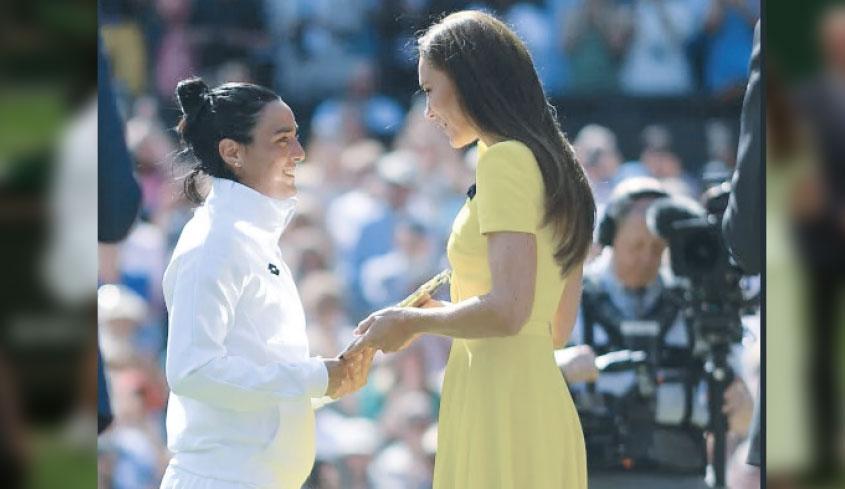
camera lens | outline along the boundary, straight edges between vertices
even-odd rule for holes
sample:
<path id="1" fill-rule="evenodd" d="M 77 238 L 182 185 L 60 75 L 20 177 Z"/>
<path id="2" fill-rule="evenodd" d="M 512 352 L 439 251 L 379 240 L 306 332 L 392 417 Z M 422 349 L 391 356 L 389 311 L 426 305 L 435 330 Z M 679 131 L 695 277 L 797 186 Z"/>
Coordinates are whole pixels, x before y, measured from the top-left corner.
<path id="1" fill-rule="evenodd" d="M 693 272 L 703 273 L 712 270 L 717 264 L 720 252 L 719 243 L 712 234 L 709 229 L 704 229 L 688 237 L 690 238 L 684 243 L 683 254 L 686 262 Z"/>

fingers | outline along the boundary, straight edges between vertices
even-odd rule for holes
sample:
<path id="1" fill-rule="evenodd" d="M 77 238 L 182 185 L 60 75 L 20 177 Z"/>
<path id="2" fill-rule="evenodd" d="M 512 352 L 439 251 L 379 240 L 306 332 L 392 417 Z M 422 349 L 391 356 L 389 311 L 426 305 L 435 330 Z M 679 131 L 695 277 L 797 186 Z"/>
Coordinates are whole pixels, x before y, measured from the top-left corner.
<path id="1" fill-rule="evenodd" d="M 369 347 L 365 347 L 356 353 L 348 354 L 343 361 L 346 377 L 346 382 L 344 391 L 342 395 L 347 395 L 360 389 L 366 384 L 369 371 L 373 357 L 375 353 L 375 349 Z"/>
<path id="2" fill-rule="evenodd" d="M 356 370 L 356 376 L 353 382 L 353 390 L 356 391 L 363 387 L 367 382 L 369 372 L 373 356 L 374 356 L 375 350 L 371 348 L 367 348 L 364 352 Z"/>
<path id="3" fill-rule="evenodd" d="M 372 324 L 375 320 L 376 317 L 374 313 L 364 320 L 360 322 L 353 332 L 354 335 L 359 336 L 365 334 L 369 329 Z"/>
<path id="4" fill-rule="evenodd" d="M 329 375 L 329 383 L 326 394 L 331 398 L 336 399 L 343 395 L 348 388 L 348 375 L 346 371 L 346 365 L 336 359 L 327 359 L 325 362 Z"/>
<path id="5" fill-rule="evenodd" d="M 360 322 L 353 332 L 353 334 L 357 336 L 365 334 L 369 329 L 378 317 L 382 316 L 397 308 L 389 307 L 374 312 L 367 317 L 367 318 Z"/>
<path id="6" fill-rule="evenodd" d="M 360 355 L 365 348 L 369 346 L 369 340 L 364 336 L 358 336 L 339 356 L 340 358 L 345 360 L 348 356 L 353 355 Z"/>

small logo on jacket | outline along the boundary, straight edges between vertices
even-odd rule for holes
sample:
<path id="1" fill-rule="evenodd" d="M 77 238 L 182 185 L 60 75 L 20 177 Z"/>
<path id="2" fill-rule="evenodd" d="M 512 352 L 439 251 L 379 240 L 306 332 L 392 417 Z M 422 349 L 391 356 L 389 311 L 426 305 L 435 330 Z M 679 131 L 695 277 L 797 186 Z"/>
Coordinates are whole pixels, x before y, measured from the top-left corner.
<path id="1" fill-rule="evenodd" d="M 277 276 L 279 275 L 279 268 L 275 265 L 271 263 L 269 263 L 268 266 L 269 271 L 273 274 Z"/>

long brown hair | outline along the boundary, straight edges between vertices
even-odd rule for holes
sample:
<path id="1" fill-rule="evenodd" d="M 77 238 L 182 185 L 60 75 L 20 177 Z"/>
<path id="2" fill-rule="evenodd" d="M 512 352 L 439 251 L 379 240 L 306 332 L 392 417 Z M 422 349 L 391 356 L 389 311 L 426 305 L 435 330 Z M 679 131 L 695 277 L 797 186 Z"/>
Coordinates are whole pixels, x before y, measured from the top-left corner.
<path id="1" fill-rule="evenodd" d="M 545 185 L 545 204 L 544 225 L 552 224 L 557 241 L 554 255 L 563 275 L 585 260 L 590 247 L 596 216 L 595 202 L 585 172 L 577 160 L 572 146 L 561 130 L 555 109 L 547 100 L 529 52 L 520 38 L 502 22 L 490 15 L 477 11 L 461 11 L 450 15 L 431 26 L 418 40 L 419 52 L 424 61 L 447 74 L 456 86 L 462 108 L 479 131 L 500 138 L 520 141 L 531 149 L 538 163 Z"/>

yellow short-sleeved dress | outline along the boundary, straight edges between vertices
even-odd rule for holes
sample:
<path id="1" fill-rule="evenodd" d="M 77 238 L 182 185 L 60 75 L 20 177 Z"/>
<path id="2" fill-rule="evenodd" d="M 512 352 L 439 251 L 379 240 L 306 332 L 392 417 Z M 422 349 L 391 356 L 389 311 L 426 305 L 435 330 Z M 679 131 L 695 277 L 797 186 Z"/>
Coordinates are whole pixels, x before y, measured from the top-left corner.
<path id="1" fill-rule="evenodd" d="M 487 293 L 491 287 L 486 234 L 501 230 L 536 234 L 538 253 L 535 297 L 530 317 L 517 336 L 453 341 L 443 386 L 433 486 L 438 489 L 582 489 L 587 487 L 586 455 L 583 434 L 578 416 L 563 377 L 554 362 L 551 325 L 565 282 L 553 257 L 553 231 L 542 225 L 544 202 L 544 185 L 537 162 L 529 148 L 518 141 L 505 141 L 486 148 L 480 143 L 476 176 L 477 190 L 474 198 L 468 200 L 455 219 L 448 245 L 448 257 L 452 268 L 451 299 L 456 302 Z"/>

